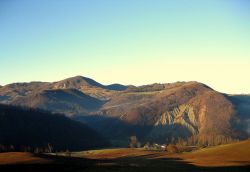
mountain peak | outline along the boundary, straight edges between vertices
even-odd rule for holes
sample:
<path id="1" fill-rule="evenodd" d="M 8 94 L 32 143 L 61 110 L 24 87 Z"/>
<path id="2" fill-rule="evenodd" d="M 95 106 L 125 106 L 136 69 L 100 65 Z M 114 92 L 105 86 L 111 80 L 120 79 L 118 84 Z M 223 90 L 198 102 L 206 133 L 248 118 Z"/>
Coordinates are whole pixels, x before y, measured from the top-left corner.
<path id="1" fill-rule="evenodd" d="M 119 84 L 115 83 L 117 84 L 106 85 L 108 86 L 104 85 L 90 78 L 78 75 L 78 76 L 71 77 L 57 82 L 55 83 L 54 87 L 58 89 L 59 87 L 60 89 L 71 88 L 80 89 L 84 87 L 96 87 L 109 90 L 121 91 L 127 89 L 127 86 L 126 86 Z"/>
<path id="2" fill-rule="evenodd" d="M 55 84 L 55 87 L 58 88 L 75 88 L 80 89 L 80 88 L 85 86 L 90 87 L 99 87 L 104 88 L 105 86 L 99 83 L 92 79 L 86 77 L 80 76 L 77 76 L 69 78 L 56 82 Z"/>

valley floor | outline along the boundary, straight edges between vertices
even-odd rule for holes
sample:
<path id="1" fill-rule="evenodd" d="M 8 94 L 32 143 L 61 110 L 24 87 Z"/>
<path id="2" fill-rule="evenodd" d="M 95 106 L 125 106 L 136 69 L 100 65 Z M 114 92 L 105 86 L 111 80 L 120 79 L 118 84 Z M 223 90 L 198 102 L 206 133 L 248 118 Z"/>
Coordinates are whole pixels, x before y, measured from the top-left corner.
<path id="1" fill-rule="evenodd" d="M 250 140 L 237 143 L 202 149 L 194 152 L 175 154 L 169 154 L 165 152 L 149 151 L 141 149 L 130 149 L 126 148 L 118 149 L 107 149 L 77 152 L 72 153 L 70 158 L 63 154 L 55 155 L 50 155 L 44 154 L 40 155 L 36 155 L 29 153 L 0 153 L 0 171 L 37 171 L 41 172 L 50 171 L 114 171 L 180 171 L 250 171 Z"/>

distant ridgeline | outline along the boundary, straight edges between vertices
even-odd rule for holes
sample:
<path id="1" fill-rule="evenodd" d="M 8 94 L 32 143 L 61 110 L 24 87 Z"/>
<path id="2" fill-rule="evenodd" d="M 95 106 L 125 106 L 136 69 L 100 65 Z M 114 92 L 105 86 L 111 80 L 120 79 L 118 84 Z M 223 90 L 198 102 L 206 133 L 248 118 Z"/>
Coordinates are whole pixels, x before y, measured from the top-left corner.
<path id="1" fill-rule="evenodd" d="M 54 114 L 45 111 L 4 105 L 0 105 L 0 151 L 6 151 L 4 150 L 13 151 L 51 151 L 53 148 L 53 151 L 68 150 L 80 150 L 96 148 L 100 148 L 106 146 L 108 146 L 108 142 L 101 136 L 99 134 L 83 124 L 79 122 L 74 121 L 62 115 Z"/>

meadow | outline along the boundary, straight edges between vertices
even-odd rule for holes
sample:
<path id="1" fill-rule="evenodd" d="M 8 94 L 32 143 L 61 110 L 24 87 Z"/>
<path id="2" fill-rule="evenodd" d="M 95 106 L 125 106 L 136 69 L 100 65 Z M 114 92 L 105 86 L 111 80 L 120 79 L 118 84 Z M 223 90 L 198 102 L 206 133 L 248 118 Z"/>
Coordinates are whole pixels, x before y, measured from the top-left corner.
<path id="1" fill-rule="evenodd" d="M 14 170 L 23 171 L 59 171 L 171 171 L 228 171 L 250 171 L 250 140 L 235 143 L 206 148 L 190 152 L 174 153 L 169 153 L 165 151 L 151 151 L 140 148 L 119 148 L 111 149 L 91 150 L 79 152 L 65 153 L 38 154 L 14 152 L 4 153 L 0 153 L 0 171 L 10 171 Z"/>

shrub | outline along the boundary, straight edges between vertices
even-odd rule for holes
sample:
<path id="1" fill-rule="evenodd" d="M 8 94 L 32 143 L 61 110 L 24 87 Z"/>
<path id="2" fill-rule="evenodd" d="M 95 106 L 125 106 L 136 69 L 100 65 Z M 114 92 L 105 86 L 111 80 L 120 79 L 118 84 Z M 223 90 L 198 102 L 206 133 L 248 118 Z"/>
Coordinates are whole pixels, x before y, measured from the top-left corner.
<path id="1" fill-rule="evenodd" d="M 177 146 L 171 144 L 166 147 L 167 152 L 174 153 L 178 153 L 179 151 Z"/>

